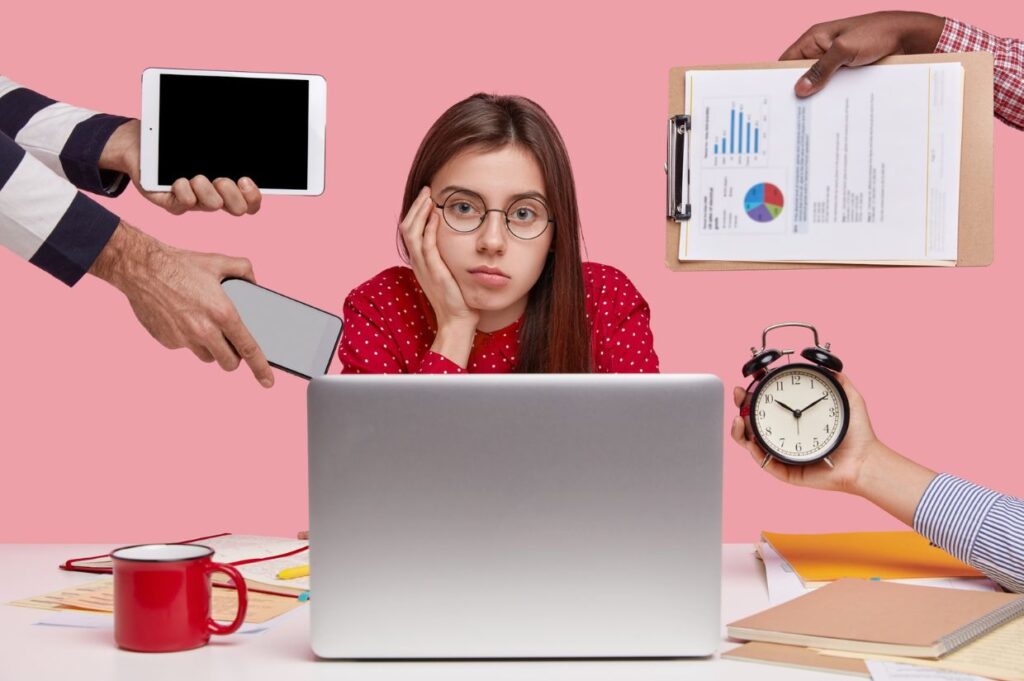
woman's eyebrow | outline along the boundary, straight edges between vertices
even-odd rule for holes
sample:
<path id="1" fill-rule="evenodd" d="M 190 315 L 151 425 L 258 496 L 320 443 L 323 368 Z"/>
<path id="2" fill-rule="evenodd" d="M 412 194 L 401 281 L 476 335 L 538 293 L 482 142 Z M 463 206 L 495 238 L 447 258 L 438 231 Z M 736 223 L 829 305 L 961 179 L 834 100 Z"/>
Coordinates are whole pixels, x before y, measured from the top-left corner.
<path id="1" fill-rule="evenodd" d="M 514 201 L 519 199 L 528 198 L 535 198 L 540 200 L 546 203 L 546 198 L 541 192 L 533 191 L 527 191 L 529 192 L 520 193 L 513 196 L 512 199 Z"/>
<path id="2" fill-rule="evenodd" d="M 546 199 L 543 193 L 535 191 L 529 191 L 515 194 L 510 198 L 510 202 L 525 198 L 535 198 L 546 202 Z M 470 188 L 454 185 L 450 185 L 440 190 L 440 194 L 454 193 L 459 191 L 468 192 L 480 196 L 482 195 L 478 192 Z"/>

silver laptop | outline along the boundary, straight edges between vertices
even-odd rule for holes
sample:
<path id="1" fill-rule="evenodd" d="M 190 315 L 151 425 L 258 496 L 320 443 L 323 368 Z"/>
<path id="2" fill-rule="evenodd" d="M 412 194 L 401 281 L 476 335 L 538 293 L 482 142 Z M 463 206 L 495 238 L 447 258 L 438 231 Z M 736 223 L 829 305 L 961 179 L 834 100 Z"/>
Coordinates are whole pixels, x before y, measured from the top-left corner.
<path id="1" fill-rule="evenodd" d="M 308 390 L 312 649 L 319 657 L 355 659 L 679 657 L 711 655 L 720 639 L 720 597 L 723 385 L 711 375 L 632 375 L 322 376 L 313 380 Z"/>

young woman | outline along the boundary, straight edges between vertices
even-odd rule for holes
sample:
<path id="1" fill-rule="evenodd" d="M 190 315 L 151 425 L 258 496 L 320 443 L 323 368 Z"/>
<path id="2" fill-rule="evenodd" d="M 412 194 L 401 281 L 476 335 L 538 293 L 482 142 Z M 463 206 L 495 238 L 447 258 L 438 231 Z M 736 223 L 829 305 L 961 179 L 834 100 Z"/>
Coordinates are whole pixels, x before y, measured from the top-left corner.
<path id="1" fill-rule="evenodd" d="M 353 290 L 344 303 L 345 329 L 338 353 L 346 373 L 658 372 L 659 364 L 653 346 L 648 305 L 625 275 L 610 266 L 582 262 L 580 225 L 573 176 L 565 145 L 553 122 L 539 105 L 523 97 L 476 94 L 452 106 L 435 122 L 420 145 L 407 180 L 398 235 L 400 250 L 409 267 L 391 267 Z"/>

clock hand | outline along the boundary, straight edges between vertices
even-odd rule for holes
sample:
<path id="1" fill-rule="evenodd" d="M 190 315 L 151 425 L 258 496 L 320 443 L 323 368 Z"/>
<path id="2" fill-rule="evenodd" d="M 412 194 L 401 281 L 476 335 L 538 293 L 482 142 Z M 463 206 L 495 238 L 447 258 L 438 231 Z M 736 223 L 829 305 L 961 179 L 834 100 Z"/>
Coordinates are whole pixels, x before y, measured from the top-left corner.
<path id="1" fill-rule="evenodd" d="M 775 403 L 784 408 L 792 413 L 796 414 L 796 410 L 789 406 L 779 400 L 775 399 Z"/>
<path id="2" fill-rule="evenodd" d="M 813 406 L 822 401 L 826 399 L 828 397 L 827 395 L 819 398 L 813 402 L 802 409 L 799 411 L 804 412 L 805 412 Z"/>
<path id="3" fill-rule="evenodd" d="M 796 421 L 797 429 L 797 434 L 799 437 L 799 421 L 802 414 L 802 410 L 795 410 L 791 407 L 780 401 L 776 399 L 775 403 L 786 409 L 792 413 Z"/>

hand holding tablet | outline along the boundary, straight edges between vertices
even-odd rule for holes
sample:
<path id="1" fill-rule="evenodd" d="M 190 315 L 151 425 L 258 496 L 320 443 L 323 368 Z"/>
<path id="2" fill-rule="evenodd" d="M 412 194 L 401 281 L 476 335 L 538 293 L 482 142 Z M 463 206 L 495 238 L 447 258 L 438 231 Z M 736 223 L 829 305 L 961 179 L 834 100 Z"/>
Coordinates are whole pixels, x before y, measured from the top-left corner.
<path id="1" fill-rule="evenodd" d="M 175 215 L 179 215 L 190 210 L 215 211 L 222 209 L 235 216 L 257 213 L 261 204 L 262 194 L 251 178 L 241 177 L 238 182 L 225 178 L 209 179 L 201 174 L 191 178 L 178 178 L 167 191 L 148 191 L 141 186 L 140 139 L 140 121 L 132 120 L 118 128 L 112 135 L 103 149 L 99 163 L 100 168 L 120 172 L 129 176 L 141 195 L 154 204 Z"/>
<path id="2" fill-rule="evenodd" d="M 326 113 L 326 82 L 321 76 L 220 71 L 196 71 L 152 68 L 144 71 L 141 134 L 141 188 L 149 192 L 172 191 L 178 197 L 178 187 L 173 184 L 180 178 L 222 178 L 243 188 L 242 178 L 251 179 L 264 194 L 317 195 L 323 193 Z M 180 186 L 183 195 L 187 198 L 186 187 Z"/>

